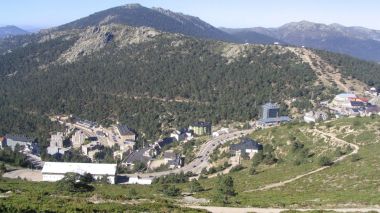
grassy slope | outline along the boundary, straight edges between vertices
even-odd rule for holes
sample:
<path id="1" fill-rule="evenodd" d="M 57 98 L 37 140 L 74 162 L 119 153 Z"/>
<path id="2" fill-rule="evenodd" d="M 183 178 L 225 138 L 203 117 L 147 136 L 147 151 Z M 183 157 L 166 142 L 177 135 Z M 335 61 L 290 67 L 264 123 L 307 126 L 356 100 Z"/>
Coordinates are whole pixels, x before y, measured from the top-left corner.
<path id="1" fill-rule="evenodd" d="M 293 207 L 291 206 L 306 207 L 313 206 L 317 207 L 322 206 L 342 206 L 346 205 L 353 206 L 375 205 L 380 203 L 380 198 L 378 194 L 380 190 L 380 180 L 378 176 L 380 168 L 380 154 L 379 131 L 380 118 L 349 118 L 331 122 L 333 127 L 327 128 L 328 123 L 317 127 L 327 132 L 338 133 L 338 137 L 346 139 L 350 142 L 354 142 L 360 145 L 359 155 L 363 158 L 360 161 L 354 162 L 349 158 L 321 172 L 301 179 L 281 187 L 265 191 L 244 192 L 267 184 L 289 179 L 298 175 L 317 168 L 316 158 L 323 153 L 332 157 L 335 149 L 325 144 L 320 138 L 312 137 L 313 136 L 305 131 L 310 128 L 306 125 L 295 125 L 288 127 L 284 126 L 273 130 L 268 129 L 254 133 L 253 137 L 258 138 L 265 143 L 270 139 L 280 146 L 286 146 L 287 137 L 291 134 L 308 147 L 315 152 L 316 156 L 311 159 L 312 162 L 296 166 L 291 163 L 292 154 L 287 159 L 285 156 L 283 162 L 271 167 L 260 167 L 261 173 L 254 176 L 248 175 L 248 169 L 230 175 L 234 177 L 236 188 L 238 194 L 233 200 L 232 205 L 252 206 Z M 215 179 L 202 180 L 202 185 L 213 187 L 216 181 Z M 202 197 L 211 197 L 214 191 L 210 190 L 196 195 Z M 346 129 L 346 134 L 340 129 Z"/>
<path id="2" fill-rule="evenodd" d="M 123 185 L 95 185 L 95 191 L 87 193 L 67 193 L 57 190 L 54 183 L 47 183 L 43 182 L 39 183 L 22 181 L 23 180 L 8 180 L 0 179 L 0 193 L 12 192 L 8 198 L 0 198 L 0 212 L 12 210 L 16 212 L 25 212 L 26 210 L 41 211 L 66 212 L 74 212 L 78 211 L 91 212 L 97 211 L 104 212 L 121 212 L 125 211 L 132 212 L 203 212 L 196 210 L 184 208 L 175 205 L 170 201 L 171 199 L 159 194 L 157 186 Z M 132 194 L 130 189 L 134 189 L 138 194 Z"/>
<path id="3" fill-rule="evenodd" d="M 365 206 L 379 204 L 380 179 L 378 175 L 380 170 L 380 155 L 379 130 L 380 118 L 347 118 L 320 125 L 316 127 L 325 132 L 338 133 L 338 137 L 360 145 L 359 155 L 363 158 L 356 162 L 351 162 L 351 157 L 325 170 L 280 187 L 264 191 L 243 192 L 249 190 L 256 189 L 268 184 L 286 180 L 319 167 L 317 160 L 322 155 L 334 156 L 335 148 L 331 146 L 323 139 L 312 134 L 309 125 L 297 124 L 284 126 L 277 128 L 263 130 L 255 132 L 252 137 L 258 139 L 263 143 L 272 143 L 276 148 L 276 155 L 283 160 L 276 165 L 268 166 L 262 165 L 258 167 L 259 175 L 250 176 L 247 169 L 231 174 L 235 182 L 235 187 L 238 195 L 232 199 L 231 205 L 240 206 L 279 207 L 308 207 Z M 62 194 L 56 190 L 53 183 L 32 183 L 19 180 L 0 181 L 0 193 L 9 191 L 13 192 L 9 198 L 0 198 L 5 205 L 17 205 L 21 208 L 60 209 L 65 202 L 65 208 L 71 209 L 83 208 L 87 210 L 98 209 L 130 209 L 134 211 L 177 211 L 181 212 L 186 210 L 172 205 L 175 199 L 163 196 L 159 191 L 160 185 L 145 186 L 133 185 L 126 186 L 116 185 L 97 185 L 95 192 L 80 194 Z M 304 144 L 314 155 L 305 163 L 298 166 L 293 165 L 295 154 L 286 155 L 290 148 L 289 142 L 295 138 Z M 194 195 L 198 197 L 212 198 L 217 178 L 200 180 L 206 191 Z M 92 196 L 106 203 L 94 205 L 88 202 Z M 185 192 L 189 190 L 189 183 L 177 185 Z M 251 162 L 245 160 L 244 165 L 248 166 Z M 132 187 L 138 195 L 131 194 Z M 139 204 L 133 204 L 137 199 Z"/>

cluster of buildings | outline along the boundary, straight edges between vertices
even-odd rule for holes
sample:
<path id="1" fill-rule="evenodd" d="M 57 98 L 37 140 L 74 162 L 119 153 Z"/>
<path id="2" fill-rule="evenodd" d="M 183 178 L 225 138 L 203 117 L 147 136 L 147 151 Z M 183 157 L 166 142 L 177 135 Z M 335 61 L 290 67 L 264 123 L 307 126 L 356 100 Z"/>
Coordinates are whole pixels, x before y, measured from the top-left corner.
<path id="1" fill-rule="evenodd" d="M 149 168 L 150 163 L 160 154 L 162 149 L 166 146 L 174 142 L 176 138 L 168 137 L 159 140 L 148 146 L 138 150 L 132 152 L 128 155 L 123 164 L 129 168 L 133 168 L 136 163 L 142 163 L 148 166 Z M 174 158 L 172 162 L 176 161 L 174 160 Z M 171 167 L 170 164 L 169 167 Z"/>
<path id="2" fill-rule="evenodd" d="M 334 99 L 327 106 L 330 110 L 336 117 L 347 116 L 369 116 L 373 114 L 378 114 L 380 111 L 379 106 L 371 104 L 371 102 L 366 98 L 358 97 L 356 94 L 352 93 L 343 93 L 336 95 Z"/>
<path id="3" fill-rule="evenodd" d="M 65 134 L 61 132 L 57 132 L 56 134 L 52 134 L 51 137 L 49 147 L 47 147 L 47 153 L 50 155 L 55 155 L 59 154 L 63 155 L 68 151 L 71 149 L 69 148 L 64 147 Z"/>
<path id="4" fill-rule="evenodd" d="M 114 158 L 122 159 L 126 154 L 130 154 L 133 150 L 135 146 L 137 135 L 133 130 L 124 125 L 118 124 L 108 128 L 104 128 L 96 123 L 86 120 L 77 119 L 74 123 L 70 123 L 66 120 L 62 120 L 60 116 L 54 119 L 61 122 L 68 127 L 66 133 L 59 132 L 51 135 L 50 143 L 47 149 L 47 153 L 52 156 L 63 155 L 67 152 L 73 149 L 80 150 L 82 154 L 87 156 L 93 161 L 96 153 L 101 152 L 106 147 L 111 147 L 116 146 L 120 148 L 113 153 Z"/>
<path id="5" fill-rule="evenodd" d="M 161 150 L 166 146 L 176 141 L 185 143 L 190 140 L 197 136 L 211 135 L 212 126 L 210 122 L 202 122 L 196 122 L 189 125 L 189 128 L 183 128 L 179 130 L 174 130 L 170 135 L 170 137 L 160 139 L 147 147 L 132 152 L 128 155 L 123 164 L 128 167 L 133 168 L 136 163 L 142 163 L 148 166 L 155 160 L 157 156 L 161 154 Z M 164 160 L 164 164 L 168 166 L 171 170 L 172 169 L 183 167 L 184 157 L 174 153 L 170 150 L 163 152 L 162 156 Z"/>

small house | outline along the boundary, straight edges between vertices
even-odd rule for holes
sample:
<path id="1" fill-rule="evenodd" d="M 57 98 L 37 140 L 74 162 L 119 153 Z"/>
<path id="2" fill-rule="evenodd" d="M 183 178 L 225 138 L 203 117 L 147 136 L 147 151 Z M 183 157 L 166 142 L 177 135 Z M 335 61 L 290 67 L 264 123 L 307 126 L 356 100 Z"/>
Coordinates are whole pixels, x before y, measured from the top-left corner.
<path id="1" fill-rule="evenodd" d="M 250 158 L 252 158 L 254 154 L 263 149 L 263 145 L 251 139 L 247 138 L 242 138 L 239 144 L 231 144 L 230 147 L 230 153 L 233 155 L 240 155 L 245 154 L 249 155 Z"/>

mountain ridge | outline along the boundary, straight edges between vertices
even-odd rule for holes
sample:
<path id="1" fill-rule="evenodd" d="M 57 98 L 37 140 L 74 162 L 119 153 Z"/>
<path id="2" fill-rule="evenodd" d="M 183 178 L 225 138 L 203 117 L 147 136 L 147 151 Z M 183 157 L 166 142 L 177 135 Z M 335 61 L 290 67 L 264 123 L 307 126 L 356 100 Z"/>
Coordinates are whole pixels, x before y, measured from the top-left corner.
<path id="1" fill-rule="evenodd" d="M 5 25 L 7 26 L 0 27 L 0 38 L 4 38 L 6 37 L 20 35 L 24 35 L 29 34 L 29 32 L 18 27 L 13 25 Z"/>
<path id="2" fill-rule="evenodd" d="M 347 27 L 337 23 L 329 24 L 316 23 L 308 21 L 302 21 L 298 22 L 291 22 L 276 28 L 268 28 L 260 27 L 236 29 L 229 29 L 231 35 L 239 36 L 244 33 L 250 32 L 254 32 L 272 37 L 292 45 L 303 46 L 320 49 L 346 54 L 362 59 L 380 62 L 380 30 L 375 30 L 362 27 Z"/>

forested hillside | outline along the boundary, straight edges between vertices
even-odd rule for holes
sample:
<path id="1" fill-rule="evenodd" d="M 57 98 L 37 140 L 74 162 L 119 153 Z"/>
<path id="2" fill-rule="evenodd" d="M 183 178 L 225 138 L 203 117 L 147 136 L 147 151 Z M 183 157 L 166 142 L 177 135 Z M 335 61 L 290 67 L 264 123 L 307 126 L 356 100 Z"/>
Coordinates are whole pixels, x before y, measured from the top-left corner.
<path id="1" fill-rule="evenodd" d="M 3 124 L 10 124 L 1 126 L 1 134 L 10 132 L 30 134 L 36 134 L 35 129 L 46 132 L 51 129 L 48 124 L 46 116 L 56 114 L 72 114 L 107 125 L 118 120 L 134 128 L 146 139 L 158 138 L 168 128 L 185 126 L 196 120 L 208 120 L 215 124 L 222 121 L 246 121 L 258 117 L 260 105 L 269 100 L 276 101 L 282 104 L 285 111 L 284 101 L 294 98 L 308 102 L 313 94 L 313 98 L 320 99 L 325 95 L 326 88 L 314 84 L 317 79 L 315 72 L 296 55 L 284 47 L 272 45 L 241 45 L 196 39 L 176 34 L 160 32 L 150 28 L 139 28 L 122 25 L 104 25 L 97 27 L 90 27 L 83 30 L 76 29 L 43 33 L 22 39 L 30 41 L 23 46 L 15 48 L 9 53 L 0 55 L 0 93 L 2 97 L 0 115 Z M 331 64 L 336 64 L 335 59 L 331 59 Z"/>
<path id="2" fill-rule="evenodd" d="M 354 79 L 357 79 L 361 81 L 366 83 L 367 85 L 377 87 L 375 88 L 380 88 L 380 67 L 378 63 L 372 62 L 368 62 L 355 58 L 345 55 L 334 53 L 323 51 L 318 51 L 316 50 L 321 57 L 329 63 L 334 65 L 341 70 L 341 71 L 346 77 L 350 77 Z"/>

